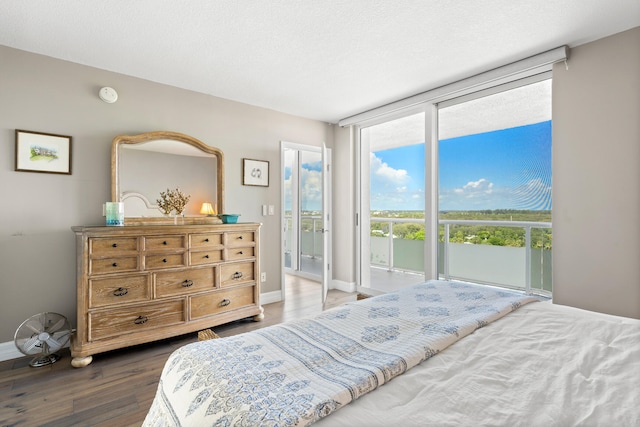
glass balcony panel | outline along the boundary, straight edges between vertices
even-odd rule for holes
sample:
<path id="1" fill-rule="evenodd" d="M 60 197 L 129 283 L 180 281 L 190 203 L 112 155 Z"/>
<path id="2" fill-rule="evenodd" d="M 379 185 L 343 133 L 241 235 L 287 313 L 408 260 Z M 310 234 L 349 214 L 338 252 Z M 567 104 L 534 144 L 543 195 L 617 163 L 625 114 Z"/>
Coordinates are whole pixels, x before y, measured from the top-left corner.
<path id="1" fill-rule="evenodd" d="M 393 264 L 394 268 L 402 270 L 423 273 L 424 271 L 424 240 L 413 240 L 394 238 L 393 241 L 393 248 L 394 252 L 393 257 Z"/>
<path id="2" fill-rule="evenodd" d="M 444 240 L 439 242 L 438 273 L 440 277 L 456 279 L 516 289 L 526 290 L 528 279 L 530 292 L 548 294 L 552 293 L 551 234 L 551 224 L 544 228 L 532 228 L 542 223 L 520 222 L 512 225 L 503 223 L 494 225 L 466 220 L 464 224 L 448 224 L 450 241 L 446 250 Z M 399 238 L 394 235 L 393 239 L 379 231 L 372 231 L 371 242 L 371 265 L 375 267 L 383 267 L 391 273 L 403 274 L 407 272 L 420 273 L 424 272 L 424 241 Z M 505 238 L 513 246 L 470 243 L 471 237 L 475 239 L 479 236 L 487 242 Z M 401 224 L 407 220 L 385 218 L 379 220 L 390 222 L 395 235 L 397 225 Z M 385 283 L 375 283 L 375 278 L 381 275 L 372 275 L 372 288 L 385 290 Z M 531 277 L 527 279 L 527 256 L 531 256 L 528 263 Z M 444 224 L 440 223 L 440 235 L 442 240 L 444 235 Z M 531 227 L 530 240 L 526 240 L 528 227 Z M 393 248 L 390 254 L 390 242 Z M 454 240 L 467 243 L 458 243 Z"/>
<path id="3" fill-rule="evenodd" d="M 370 249 L 371 255 L 370 262 L 372 266 L 381 267 L 390 267 L 389 260 L 390 262 L 389 245 L 389 237 L 381 237 L 371 236 L 370 241 Z"/>

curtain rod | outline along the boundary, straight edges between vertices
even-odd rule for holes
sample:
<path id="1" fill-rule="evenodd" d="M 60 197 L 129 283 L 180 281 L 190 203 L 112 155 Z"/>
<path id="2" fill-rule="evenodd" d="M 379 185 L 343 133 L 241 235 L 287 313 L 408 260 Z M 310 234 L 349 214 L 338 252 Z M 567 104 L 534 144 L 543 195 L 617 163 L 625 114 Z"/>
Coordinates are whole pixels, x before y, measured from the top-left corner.
<path id="1" fill-rule="evenodd" d="M 427 102 L 435 103 L 497 85 L 520 79 L 551 70 L 552 66 L 557 62 L 566 61 L 569 55 L 569 47 L 565 45 L 494 69 L 445 85 L 354 115 L 342 119 L 337 123 L 342 127 L 357 124 L 403 109 Z"/>

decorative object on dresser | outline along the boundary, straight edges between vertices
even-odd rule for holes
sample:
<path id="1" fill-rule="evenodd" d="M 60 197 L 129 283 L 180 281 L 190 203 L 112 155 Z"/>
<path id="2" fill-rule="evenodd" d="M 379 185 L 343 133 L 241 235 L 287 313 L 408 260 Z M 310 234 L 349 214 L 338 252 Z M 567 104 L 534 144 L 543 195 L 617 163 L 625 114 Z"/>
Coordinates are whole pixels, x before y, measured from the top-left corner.
<path id="1" fill-rule="evenodd" d="M 184 194 L 178 187 L 174 190 L 167 189 L 165 192 L 160 192 L 160 199 L 157 199 L 156 201 L 161 211 L 166 215 L 170 215 L 174 210 L 177 215 L 182 215 L 190 198 L 190 195 Z"/>
<path id="2" fill-rule="evenodd" d="M 106 225 L 111 226 L 124 226 L 124 202 L 106 202 L 105 207 Z"/>
<path id="3" fill-rule="evenodd" d="M 228 224 L 232 224 L 237 223 L 238 219 L 240 215 L 238 214 L 223 214 L 221 215 L 222 221 L 223 223 Z"/>
<path id="4" fill-rule="evenodd" d="M 263 310 L 260 304 L 259 235 L 260 223 L 242 223 L 225 225 L 178 225 L 103 227 L 73 227 L 76 237 L 77 259 L 77 330 L 72 339 L 71 351 L 73 367 L 82 367 L 91 363 L 93 354 L 201 330 L 232 321 L 249 317 L 256 321 L 263 320 Z"/>

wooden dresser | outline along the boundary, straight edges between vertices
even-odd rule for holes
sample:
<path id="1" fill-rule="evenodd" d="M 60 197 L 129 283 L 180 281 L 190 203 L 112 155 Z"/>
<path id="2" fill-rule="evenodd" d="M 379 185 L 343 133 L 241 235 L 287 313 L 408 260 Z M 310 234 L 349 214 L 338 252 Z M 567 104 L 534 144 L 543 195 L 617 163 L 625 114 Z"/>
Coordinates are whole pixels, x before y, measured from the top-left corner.
<path id="1" fill-rule="evenodd" d="M 113 227 L 101 226 L 72 228 L 76 235 L 77 261 L 77 330 L 72 338 L 71 351 L 73 367 L 82 367 L 91 363 L 93 354 L 170 337 L 204 329 L 235 320 L 250 317 L 257 321 L 263 320 L 263 311 L 260 305 L 259 236 L 260 223 L 242 223 L 238 224 L 136 226 Z"/>

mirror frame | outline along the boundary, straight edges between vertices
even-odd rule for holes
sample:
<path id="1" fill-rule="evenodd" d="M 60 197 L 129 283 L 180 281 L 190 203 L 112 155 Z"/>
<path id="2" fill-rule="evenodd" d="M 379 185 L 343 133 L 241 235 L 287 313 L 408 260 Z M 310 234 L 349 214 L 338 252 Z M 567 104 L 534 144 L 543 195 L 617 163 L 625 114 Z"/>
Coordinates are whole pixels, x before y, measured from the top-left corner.
<path id="1" fill-rule="evenodd" d="M 195 138 L 188 135 L 176 132 L 166 131 L 155 131 L 134 135 L 120 135 L 114 138 L 112 142 L 111 161 L 111 198 L 113 202 L 120 202 L 119 163 L 120 147 L 124 145 L 131 145 L 149 142 L 156 140 L 171 140 L 188 144 L 202 151 L 216 156 L 217 166 L 217 188 L 216 201 L 218 208 L 218 213 L 224 213 L 224 157 L 223 153 L 219 148 L 210 146 Z"/>

